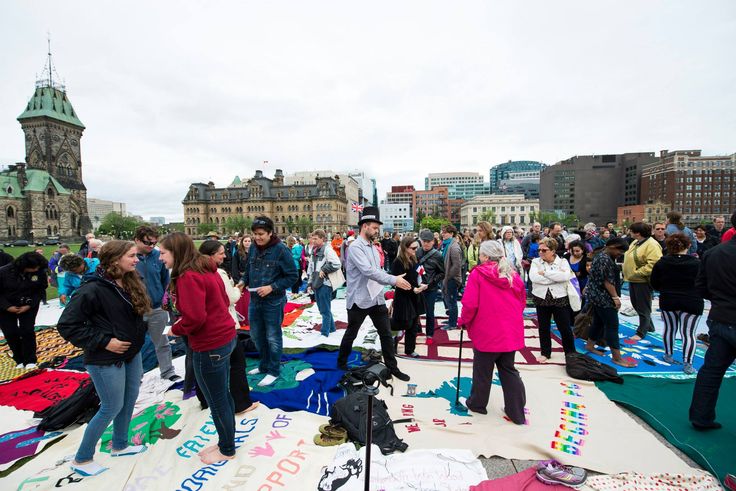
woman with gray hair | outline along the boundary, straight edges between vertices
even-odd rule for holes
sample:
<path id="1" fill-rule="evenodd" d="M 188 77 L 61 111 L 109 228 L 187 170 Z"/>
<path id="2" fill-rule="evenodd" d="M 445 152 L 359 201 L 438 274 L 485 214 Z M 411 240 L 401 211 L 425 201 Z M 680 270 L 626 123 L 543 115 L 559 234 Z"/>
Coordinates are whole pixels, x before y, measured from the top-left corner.
<path id="1" fill-rule="evenodd" d="M 466 403 L 469 410 L 486 415 L 489 400 L 494 367 L 497 369 L 504 396 L 504 413 L 516 424 L 524 424 L 525 388 L 518 371 L 514 367 L 515 352 L 525 347 L 523 313 L 526 303 L 526 295 L 524 283 L 505 257 L 504 247 L 498 242 L 490 240 L 481 243 L 479 253 L 479 263 L 470 274 L 462 300 L 462 310 L 458 324 L 468 329 L 468 334 L 473 343 L 474 356 L 471 394 Z"/>

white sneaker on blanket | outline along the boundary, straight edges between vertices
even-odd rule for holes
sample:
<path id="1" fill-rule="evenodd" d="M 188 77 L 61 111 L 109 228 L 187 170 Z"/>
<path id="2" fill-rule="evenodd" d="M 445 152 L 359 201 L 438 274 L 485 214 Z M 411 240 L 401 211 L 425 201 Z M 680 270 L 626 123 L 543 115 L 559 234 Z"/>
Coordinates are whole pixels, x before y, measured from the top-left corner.
<path id="1" fill-rule="evenodd" d="M 246 373 L 249 375 L 256 375 L 261 373 L 260 368 L 257 367 L 257 368 L 252 369 Z"/>
<path id="2" fill-rule="evenodd" d="M 269 386 L 277 380 L 277 377 L 273 376 L 274 375 L 267 374 L 258 384 L 258 386 L 262 387 Z"/>

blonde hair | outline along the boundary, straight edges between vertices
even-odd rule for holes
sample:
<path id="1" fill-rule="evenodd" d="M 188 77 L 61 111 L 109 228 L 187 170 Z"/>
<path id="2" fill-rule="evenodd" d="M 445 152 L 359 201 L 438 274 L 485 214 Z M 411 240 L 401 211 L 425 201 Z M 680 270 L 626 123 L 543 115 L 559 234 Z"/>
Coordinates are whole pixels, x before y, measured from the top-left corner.
<path id="1" fill-rule="evenodd" d="M 505 249 L 500 243 L 494 240 L 488 240 L 481 243 L 479 254 L 486 256 L 489 260 L 497 263 L 498 273 L 500 277 L 504 277 L 508 279 L 510 285 L 513 285 L 513 277 L 514 271 L 509 262 L 505 256 Z"/>

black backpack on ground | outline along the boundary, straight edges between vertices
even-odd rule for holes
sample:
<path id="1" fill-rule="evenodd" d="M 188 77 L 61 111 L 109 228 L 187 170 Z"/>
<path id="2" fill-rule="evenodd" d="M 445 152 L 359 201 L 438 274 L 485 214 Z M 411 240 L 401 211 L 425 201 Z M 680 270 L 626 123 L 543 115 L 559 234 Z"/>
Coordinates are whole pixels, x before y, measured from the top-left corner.
<path id="1" fill-rule="evenodd" d="M 602 363 L 588 356 L 578 353 L 570 353 L 566 355 L 566 371 L 569 376 L 576 379 L 592 381 L 611 381 L 616 383 L 623 384 L 623 379 L 618 374 L 616 369 L 608 365 Z"/>
<path id="2" fill-rule="evenodd" d="M 367 413 L 369 396 L 361 391 L 350 394 L 334 403 L 330 412 L 330 424 L 339 425 L 346 429 L 349 439 L 362 445 L 366 445 L 367 427 Z M 384 401 L 374 397 L 372 415 L 372 443 L 378 446 L 382 454 L 386 455 L 398 450 L 403 452 L 409 447 L 396 434 Z"/>
<path id="3" fill-rule="evenodd" d="M 390 388 L 391 395 L 393 395 L 393 386 L 388 382 L 392 377 L 389 369 L 383 364 L 375 361 L 362 366 L 352 368 L 346 372 L 337 384 L 344 389 L 347 395 L 361 390 L 364 386 L 364 380 L 370 385 L 374 384 L 376 379 L 383 387 Z"/>
<path id="4" fill-rule="evenodd" d="M 97 393 L 91 380 L 86 380 L 80 386 L 71 396 L 48 408 L 35 414 L 34 417 L 43 419 L 38 425 L 38 429 L 42 431 L 54 431 L 61 430 L 75 423 L 83 424 L 89 422 L 97 412 L 100 406 L 100 401 Z"/>

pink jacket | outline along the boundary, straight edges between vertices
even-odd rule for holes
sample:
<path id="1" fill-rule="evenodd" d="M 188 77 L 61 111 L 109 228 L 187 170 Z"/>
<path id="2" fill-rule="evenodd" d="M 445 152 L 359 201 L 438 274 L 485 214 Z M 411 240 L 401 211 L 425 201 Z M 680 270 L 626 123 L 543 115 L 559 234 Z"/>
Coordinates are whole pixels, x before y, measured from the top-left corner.
<path id="1" fill-rule="evenodd" d="M 488 261 L 475 267 L 469 275 L 462 299 L 462 312 L 457 324 L 465 326 L 475 349 L 484 352 L 511 352 L 524 348 L 524 326 L 523 313 L 526 303 L 525 285 L 517 273 L 513 273 L 513 281 L 510 286 L 508 279 L 499 277 L 497 263 Z"/>

